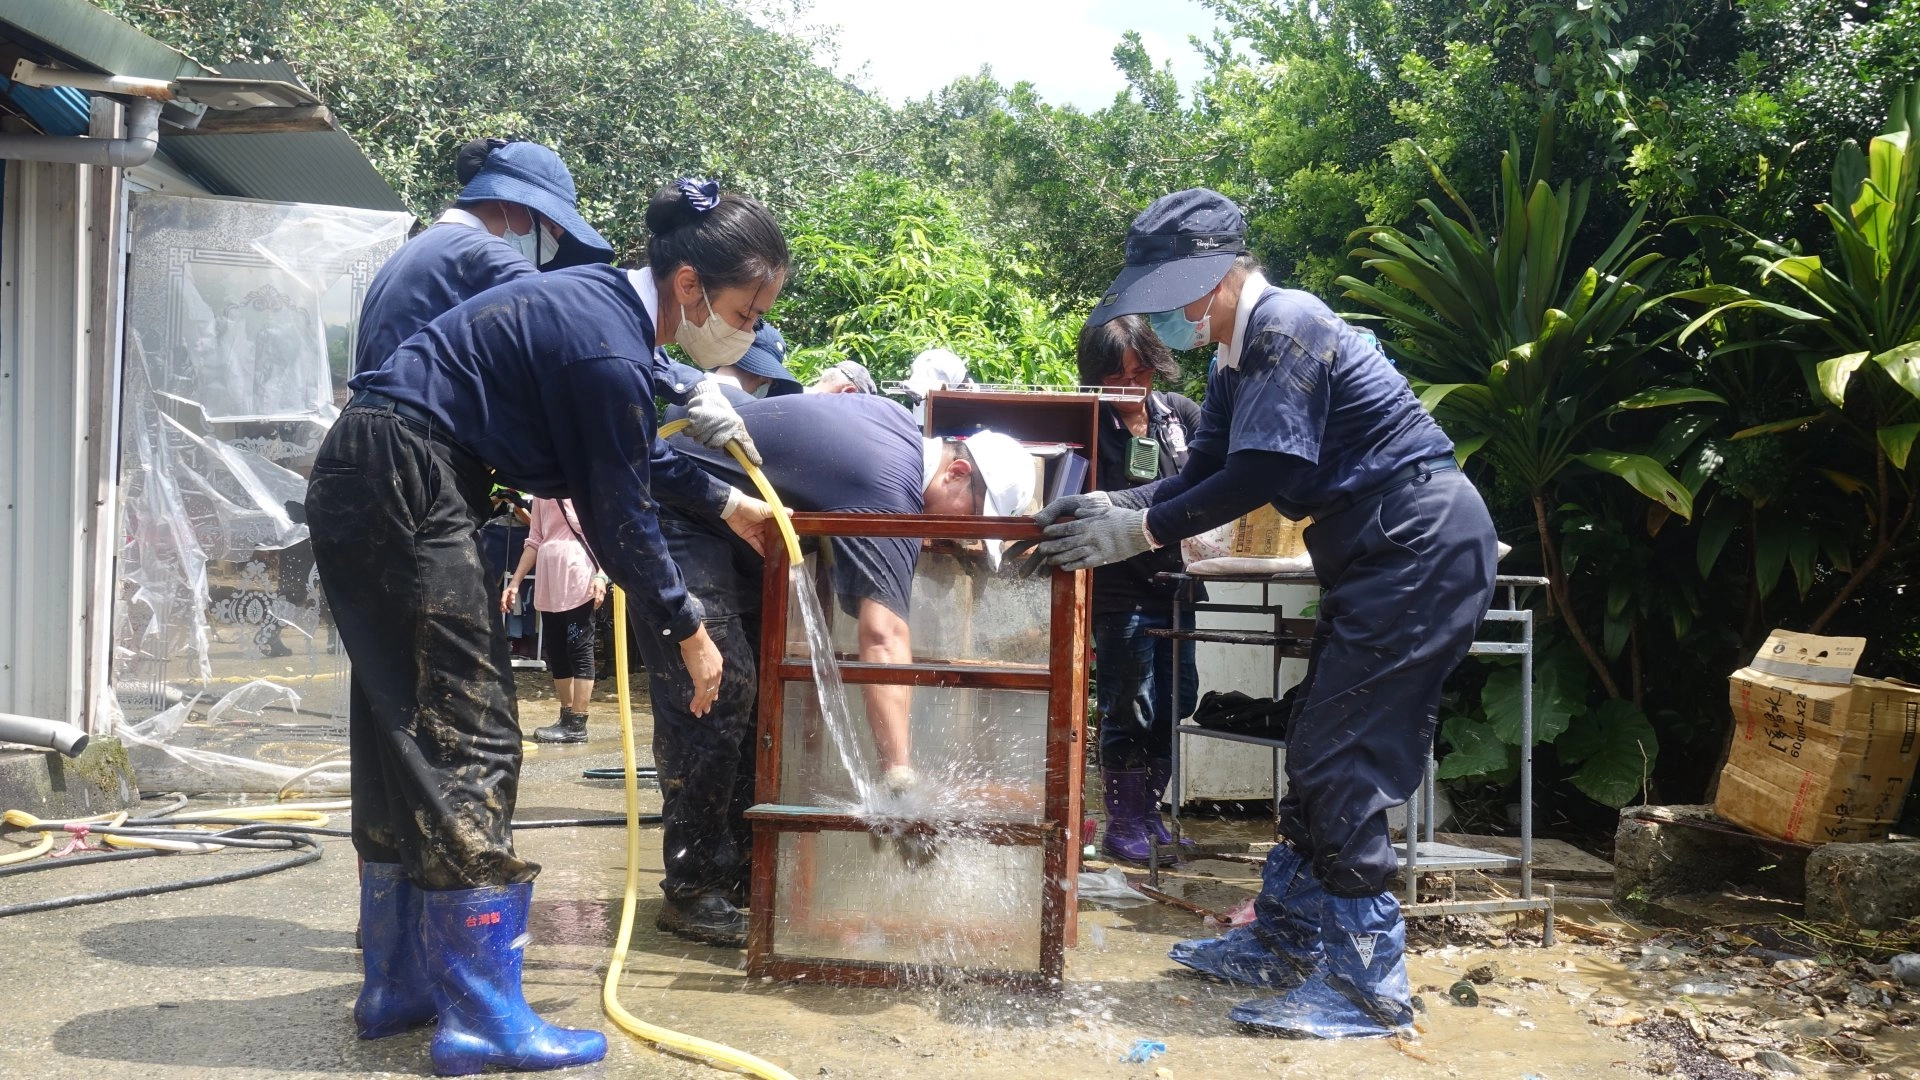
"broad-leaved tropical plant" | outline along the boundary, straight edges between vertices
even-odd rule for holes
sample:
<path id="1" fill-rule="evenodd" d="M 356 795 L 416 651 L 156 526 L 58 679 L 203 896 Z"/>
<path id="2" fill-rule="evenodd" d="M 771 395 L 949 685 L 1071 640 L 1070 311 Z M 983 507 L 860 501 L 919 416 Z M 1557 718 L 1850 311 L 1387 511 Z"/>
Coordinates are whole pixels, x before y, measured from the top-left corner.
<path id="1" fill-rule="evenodd" d="M 1874 541 L 1811 627 L 1817 633 L 1886 561 L 1911 528 L 1918 502 L 1909 466 L 1920 425 L 1920 144 L 1920 86 L 1895 93 L 1887 125 L 1864 152 L 1849 142 L 1835 158 L 1831 201 L 1818 206 L 1832 230 L 1832 259 L 1760 238 L 1726 219 L 1686 219 L 1746 232 L 1756 252 L 1746 260 L 1758 267 L 1761 287 L 1773 285 L 1790 293 L 1795 303 L 1780 302 L 1740 287 L 1716 285 L 1674 294 L 1674 298 L 1713 305 L 1684 329 L 1679 340 L 1684 345 L 1695 333 L 1720 330 L 1731 315 L 1753 311 L 1789 323 L 1816 398 L 1829 404 L 1825 411 L 1748 428 L 1739 434 L 1752 438 L 1812 425 L 1836 425 L 1859 443 L 1872 463 L 1870 477 L 1829 469 L 1826 476 L 1846 493 L 1863 497 Z"/>
<path id="2" fill-rule="evenodd" d="M 1487 231 L 1438 168 L 1433 173 L 1465 219 L 1457 220 L 1428 199 L 1419 204 L 1428 221 L 1412 234 L 1383 225 L 1357 232 L 1366 245 L 1355 252 L 1378 282 L 1342 277 L 1346 295 L 1376 309 L 1391 326 L 1392 343 L 1423 401 L 1453 436 L 1462 460 L 1477 453 L 1530 501 L 1553 600 L 1579 648 L 1612 699 L 1623 695 L 1605 659 L 1589 638 L 1570 602 L 1567 577 L 1549 520 L 1555 483 L 1567 470 L 1588 469 L 1615 476 L 1674 515 L 1692 516 L 1691 492 L 1657 459 L 1619 442 L 1608 421 L 1630 411 L 1721 399 L 1699 388 L 1654 385 L 1644 358 L 1659 334 L 1636 332 L 1635 319 L 1666 268 L 1666 256 L 1645 250 L 1640 228 L 1645 208 L 1637 209 L 1598 258 L 1583 266 L 1574 263 L 1575 240 L 1588 206 L 1589 183 L 1551 185 L 1544 175 L 1551 162 L 1552 121 L 1543 122 L 1529 177 L 1522 179 L 1517 140 L 1501 161 L 1501 202 L 1495 231 Z"/>

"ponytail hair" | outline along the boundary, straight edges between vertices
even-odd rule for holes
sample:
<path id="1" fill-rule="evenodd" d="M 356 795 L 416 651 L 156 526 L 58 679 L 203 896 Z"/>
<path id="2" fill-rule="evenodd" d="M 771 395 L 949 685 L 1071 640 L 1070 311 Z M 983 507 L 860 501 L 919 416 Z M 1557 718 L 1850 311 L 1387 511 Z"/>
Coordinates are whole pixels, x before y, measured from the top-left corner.
<path id="1" fill-rule="evenodd" d="M 770 210 L 752 197 L 720 192 L 717 182 L 683 178 L 661 188 L 651 199 L 644 219 L 651 234 L 647 247 L 647 263 L 658 281 L 662 281 L 681 265 L 691 265 L 705 287 L 715 289 L 744 286 L 757 287 L 784 274 L 791 260 L 787 242 Z"/>
<path id="2" fill-rule="evenodd" d="M 456 176 L 459 183 L 463 186 L 472 181 L 493 151 L 507 145 L 508 140 L 497 138 L 474 138 L 463 145 L 456 157 Z"/>

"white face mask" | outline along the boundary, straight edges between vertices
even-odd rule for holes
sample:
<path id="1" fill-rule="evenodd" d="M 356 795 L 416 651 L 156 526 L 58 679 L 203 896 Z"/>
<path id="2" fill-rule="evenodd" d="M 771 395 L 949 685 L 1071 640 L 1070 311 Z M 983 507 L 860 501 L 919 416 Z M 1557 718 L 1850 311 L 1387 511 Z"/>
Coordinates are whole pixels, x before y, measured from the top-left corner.
<path id="1" fill-rule="evenodd" d="M 710 370 L 736 363 L 745 355 L 755 338 L 754 333 L 731 325 L 717 313 L 703 286 L 703 297 L 709 310 L 705 324 L 693 324 L 683 304 L 680 308 L 681 321 L 675 335 L 675 343 L 681 346 L 701 369 Z"/>
<path id="2" fill-rule="evenodd" d="M 509 227 L 505 228 L 503 238 L 512 245 L 531 263 L 537 267 L 543 266 L 557 255 L 559 243 L 535 218 L 532 231 L 524 234 L 515 232 Z"/>

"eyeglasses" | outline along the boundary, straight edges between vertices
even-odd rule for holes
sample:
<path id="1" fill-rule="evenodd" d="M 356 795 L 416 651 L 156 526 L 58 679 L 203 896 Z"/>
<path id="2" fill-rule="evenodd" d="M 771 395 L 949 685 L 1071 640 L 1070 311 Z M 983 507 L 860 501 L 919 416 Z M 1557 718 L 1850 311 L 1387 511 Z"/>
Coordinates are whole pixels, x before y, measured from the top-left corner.
<path id="1" fill-rule="evenodd" d="M 1156 372 L 1150 365 L 1132 369 L 1122 368 L 1111 373 L 1102 380 L 1102 385 L 1115 386 L 1134 386 L 1151 388 Z"/>

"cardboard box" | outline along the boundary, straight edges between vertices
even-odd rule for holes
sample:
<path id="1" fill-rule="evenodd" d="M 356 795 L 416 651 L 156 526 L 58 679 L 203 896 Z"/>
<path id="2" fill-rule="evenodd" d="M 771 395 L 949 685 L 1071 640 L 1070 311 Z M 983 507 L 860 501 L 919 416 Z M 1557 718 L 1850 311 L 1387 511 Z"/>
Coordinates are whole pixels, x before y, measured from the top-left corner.
<path id="1" fill-rule="evenodd" d="M 1884 840 L 1900 813 L 1920 755 L 1920 687 L 1853 673 L 1866 639 L 1821 637 L 1775 630 L 1750 664 L 1730 677 L 1730 700 L 1734 721 L 1731 746 L 1713 807 L 1719 816 L 1761 834 L 1802 843 L 1869 842 Z"/>
<path id="2" fill-rule="evenodd" d="M 1233 522 L 1229 554 L 1236 557 L 1290 558 L 1307 553 L 1302 535 L 1312 519 L 1298 520 L 1287 518 L 1269 503 Z"/>

